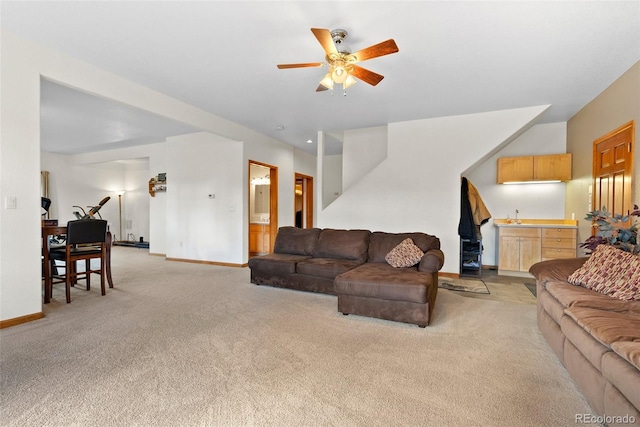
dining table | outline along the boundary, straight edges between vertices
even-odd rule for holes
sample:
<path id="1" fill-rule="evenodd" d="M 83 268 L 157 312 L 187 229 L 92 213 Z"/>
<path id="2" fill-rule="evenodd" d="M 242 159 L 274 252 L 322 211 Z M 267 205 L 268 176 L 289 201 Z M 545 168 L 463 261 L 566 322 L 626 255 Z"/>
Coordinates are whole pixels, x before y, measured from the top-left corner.
<path id="1" fill-rule="evenodd" d="M 66 235 L 67 231 L 67 226 L 53 225 L 42 225 L 41 237 L 42 235 L 43 260 L 44 299 L 45 304 L 50 303 L 52 295 L 53 275 L 50 259 L 50 236 Z M 106 239 L 105 270 L 106 279 L 109 287 L 113 289 L 113 283 L 111 271 L 111 258 L 112 236 L 110 231 L 107 231 Z"/>

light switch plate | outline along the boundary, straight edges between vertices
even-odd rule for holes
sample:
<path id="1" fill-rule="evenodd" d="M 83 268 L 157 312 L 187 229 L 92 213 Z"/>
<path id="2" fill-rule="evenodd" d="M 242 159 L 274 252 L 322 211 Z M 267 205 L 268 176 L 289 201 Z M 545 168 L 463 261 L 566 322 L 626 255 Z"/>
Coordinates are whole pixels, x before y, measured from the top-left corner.
<path id="1" fill-rule="evenodd" d="M 17 207 L 17 198 L 14 196 L 5 196 L 4 205 L 5 205 L 5 209 L 16 209 Z"/>

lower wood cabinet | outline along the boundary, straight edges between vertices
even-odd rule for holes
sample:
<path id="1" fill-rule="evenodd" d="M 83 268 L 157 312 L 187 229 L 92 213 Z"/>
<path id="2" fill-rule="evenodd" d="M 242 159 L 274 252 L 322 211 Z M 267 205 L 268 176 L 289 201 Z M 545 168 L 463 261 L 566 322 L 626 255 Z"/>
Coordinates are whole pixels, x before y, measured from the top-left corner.
<path id="1" fill-rule="evenodd" d="M 511 227 L 507 228 L 501 228 L 499 234 L 499 275 L 504 271 L 527 273 L 532 264 L 541 261 L 541 233 L 540 228 Z"/>
<path id="2" fill-rule="evenodd" d="M 499 246 L 498 273 L 508 275 L 529 276 L 528 270 L 534 264 L 542 260 L 577 257 L 577 229 L 564 227 L 520 227 L 512 225 L 499 228 Z"/>
<path id="3" fill-rule="evenodd" d="M 270 224 L 263 224 L 251 223 L 249 229 L 249 253 L 264 254 L 270 252 Z"/>
<path id="4" fill-rule="evenodd" d="M 565 258 L 572 258 L 577 256 L 577 230 L 570 228 L 542 228 L 542 260 Z"/>

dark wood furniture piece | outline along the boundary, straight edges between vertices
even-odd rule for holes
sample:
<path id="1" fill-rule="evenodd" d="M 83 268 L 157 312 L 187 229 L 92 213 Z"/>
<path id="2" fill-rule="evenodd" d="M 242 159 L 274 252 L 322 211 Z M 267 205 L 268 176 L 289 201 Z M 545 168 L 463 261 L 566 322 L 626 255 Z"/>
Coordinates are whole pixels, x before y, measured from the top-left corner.
<path id="1" fill-rule="evenodd" d="M 106 280 L 105 273 L 106 245 L 107 221 L 95 219 L 82 219 L 67 222 L 66 246 L 54 248 L 49 251 L 49 256 L 52 263 L 57 260 L 65 262 L 65 272 L 63 276 L 58 274 L 51 277 L 64 278 L 66 293 L 66 302 L 71 303 L 71 286 L 76 284 L 80 279 L 84 279 L 86 283 L 86 289 L 90 290 L 91 273 L 100 273 L 102 295 L 106 295 L 105 284 Z M 85 271 L 77 271 L 77 261 L 85 261 Z M 91 268 L 92 259 L 98 259 L 100 263 L 99 268 Z"/>
<path id="2" fill-rule="evenodd" d="M 43 254 L 44 261 L 43 262 L 44 272 L 43 276 L 44 280 L 44 304 L 50 303 L 52 292 L 53 281 L 52 264 L 50 256 L 50 252 L 49 237 L 56 235 L 67 235 L 67 226 L 57 226 L 42 226 L 41 231 Z M 107 231 L 105 245 L 105 255 L 104 264 L 106 277 L 109 288 L 114 288 L 111 271 L 111 257 L 112 235 L 110 231 Z"/>

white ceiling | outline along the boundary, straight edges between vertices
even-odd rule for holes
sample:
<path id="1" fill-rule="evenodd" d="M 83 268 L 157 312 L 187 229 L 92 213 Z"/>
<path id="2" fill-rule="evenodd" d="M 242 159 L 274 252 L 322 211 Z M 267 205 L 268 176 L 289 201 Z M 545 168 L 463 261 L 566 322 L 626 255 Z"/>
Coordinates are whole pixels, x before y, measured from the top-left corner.
<path id="1" fill-rule="evenodd" d="M 200 129 L 177 122 L 110 100 L 98 97 L 42 79 L 41 80 L 41 147 L 43 151 L 69 154 L 113 149 L 134 145 L 150 144 L 164 141 L 166 137 L 195 132 Z"/>
<path id="2" fill-rule="evenodd" d="M 1 26 L 42 45 L 48 46 L 155 90 L 313 153 L 318 130 L 332 131 L 384 125 L 391 122 L 550 104 L 542 122 L 566 121 L 640 59 L 640 1 L 534 1 L 530 2 L 342 1 L 171 1 L 104 1 L 5 1 L 1 1 Z M 42 148 L 51 152 L 77 153 L 151 142 L 195 129 L 108 100 L 96 98 L 46 81 L 42 91 Z M 323 62 L 324 52 L 309 28 L 345 29 L 350 33 L 346 43 L 355 51 L 393 37 L 399 48 L 399 53 L 366 61 L 361 65 L 386 77 L 376 88 L 360 81 L 343 97 L 341 91 L 314 92 L 326 70 L 315 68 L 277 70 L 276 63 Z"/>

